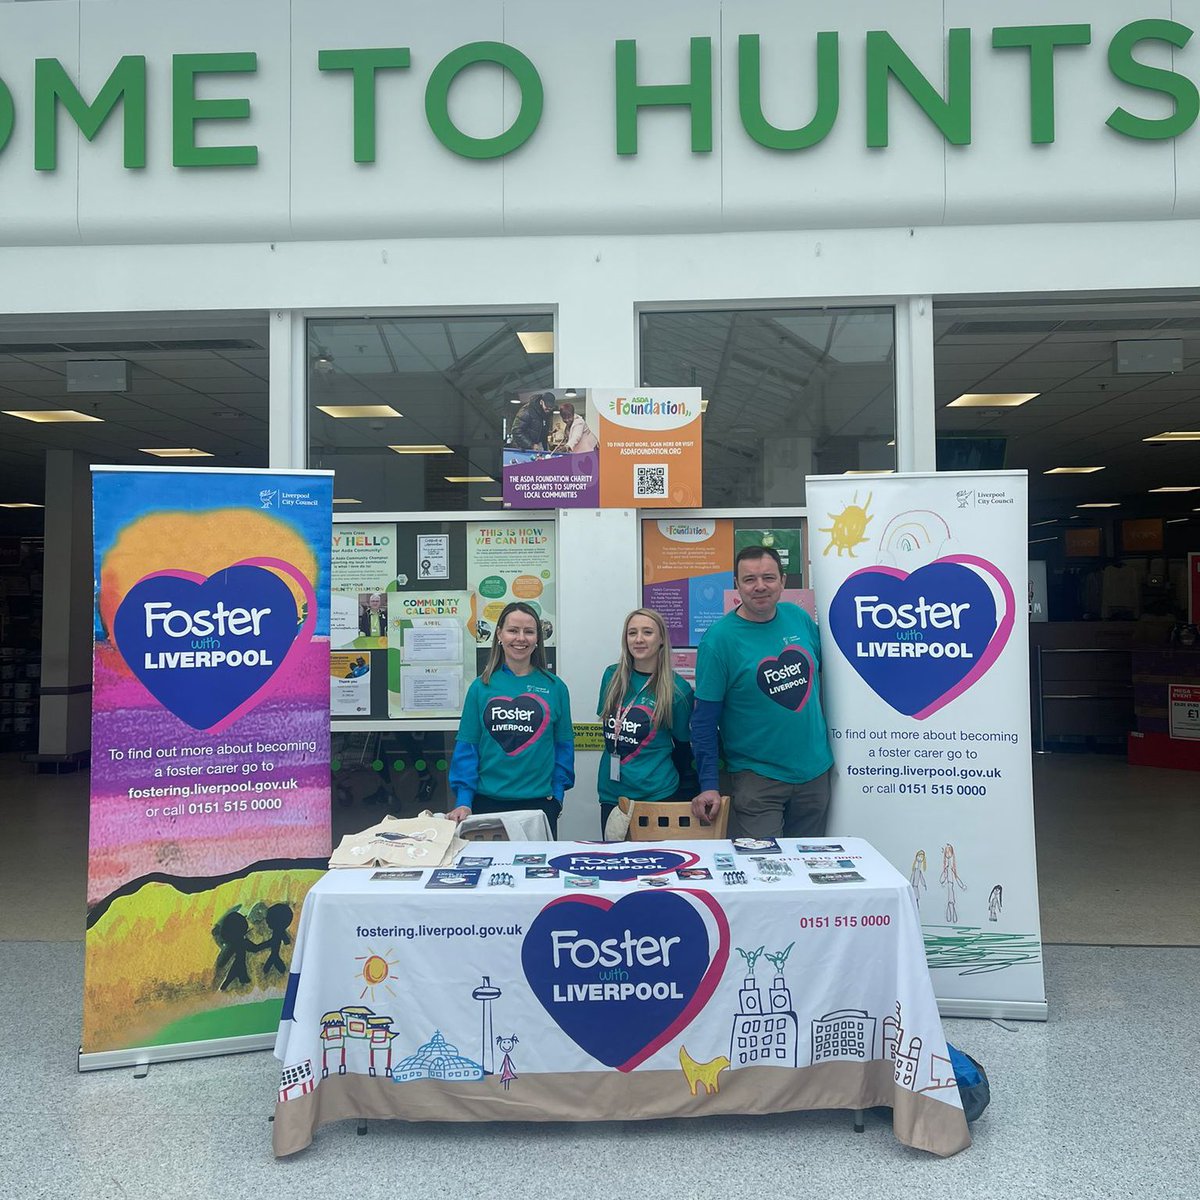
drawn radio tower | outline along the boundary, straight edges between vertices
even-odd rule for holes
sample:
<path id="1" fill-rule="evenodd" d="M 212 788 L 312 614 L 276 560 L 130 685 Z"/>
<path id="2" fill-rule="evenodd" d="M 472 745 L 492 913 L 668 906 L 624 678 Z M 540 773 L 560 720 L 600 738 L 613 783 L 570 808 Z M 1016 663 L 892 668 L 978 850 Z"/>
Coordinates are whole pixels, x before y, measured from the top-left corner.
<path id="1" fill-rule="evenodd" d="M 472 997 L 482 1004 L 482 1020 L 481 1033 L 482 1043 L 481 1062 L 486 1074 L 494 1074 L 495 1056 L 495 1040 L 493 1036 L 493 1025 L 492 1002 L 501 996 L 501 989 L 491 984 L 489 976 L 483 975 L 482 984 L 473 990 Z"/>

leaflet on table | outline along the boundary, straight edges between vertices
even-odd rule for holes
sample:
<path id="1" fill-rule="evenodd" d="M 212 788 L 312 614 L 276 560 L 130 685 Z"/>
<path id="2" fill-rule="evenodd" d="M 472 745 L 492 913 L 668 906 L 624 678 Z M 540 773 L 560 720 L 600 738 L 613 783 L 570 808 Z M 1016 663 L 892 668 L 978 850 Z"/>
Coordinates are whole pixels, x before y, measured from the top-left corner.
<path id="1" fill-rule="evenodd" d="M 342 652 L 331 652 L 330 660 L 331 716 L 359 716 L 368 715 L 370 711 L 370 653 Z"/>
<path id="2" fill-rule="evenodd" d="M 643 604 L 661 613 L 667 626 L 673 646 L 696 647 L 705 631 L 724 613 L 723 596 L 731 578 L 733 558 L 733 521 L 724 519 L 643 520 Z"/>
<path id="3" fill-rule="evenodd" d="M 466 591 L 417 592 L 407 591 L 389 593 L 388 620 L 390 634 L 388 653 L 389 716 L 459 716 L 464 693 L 465 664 L 474 676 L 474 638 L 472 632 L 475 607 L 474 598 Z"/>
<path id="4" fill-rule="evenodd" d="M 556 602 L 555 527 L 553 522 L 512 521 L 467 524 L 467 585 L 476 600 L 475 638 L 480 645 L 490 645 L 497 620 L 506 605 L 514 601 L 527 602 L 542 621 L 544 645 L 555 646 Z"/>

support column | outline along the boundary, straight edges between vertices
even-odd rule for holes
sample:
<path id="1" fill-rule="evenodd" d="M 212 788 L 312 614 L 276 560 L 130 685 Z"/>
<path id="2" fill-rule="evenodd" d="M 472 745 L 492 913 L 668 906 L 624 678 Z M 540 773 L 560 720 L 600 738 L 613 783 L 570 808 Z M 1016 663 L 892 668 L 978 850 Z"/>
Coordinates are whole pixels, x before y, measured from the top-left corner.
<path id="1" fill-rule="evenodd" d="M 90 746 L 93 628 L 93 593 L 87 582 L 93 578 L 90 469 L 87 456 L 76 451 L 46 450 L 44 530 L 46 552 L 44 557 L 41 671 L 41 698 L 39 716 L 39 754 L 65 756 L 88 751 Z"/>
<path id="2" fill-rule="evenodd" d="M 306 333 L 303 314 L 295 310 L 270 310 L 269 377 L 269 467 L 276 469 L 303 469 L 307 464 L 306 430 L 307 426 L 306 393 L 307 372 Z"/>
<path id="3" fill-rule="evenodd" d="M 901 472 L 936 471 L 935 391 L 932 297 L 914 296 L 898 302 L 895 310 L 896 364 L 897 466 Z"/>

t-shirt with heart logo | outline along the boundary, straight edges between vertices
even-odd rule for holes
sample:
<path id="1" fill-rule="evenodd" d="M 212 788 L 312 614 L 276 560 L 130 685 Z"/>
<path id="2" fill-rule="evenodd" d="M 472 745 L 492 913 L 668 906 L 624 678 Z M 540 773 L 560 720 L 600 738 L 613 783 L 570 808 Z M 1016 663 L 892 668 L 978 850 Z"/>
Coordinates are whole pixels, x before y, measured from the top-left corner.
<path id="1" fill-rule="evenodd" d="M 723 702 L 720 730 L 725 759 L 731 771 L 750 770 L 772 779 L 797 783 L 818 777 L 833 764 L 820 698 L 820 646 L 817 625 L 803 608 L 781 601 L 771 622 L 754 622 L 731 611 L 706 631 L 697 654 L 696 699 Z"/>
<path id="2" fill-rule="evenodd" d="M 573 743 L 569 695 L 565 684 L 556 675 L 537 670 L 519 677 L 504 667 L 494 672 L 489 684 L 478 678 L 472 682 L 465 697 L 457 741 L 474 745 L 478 754 L 478 782 L 473 791 L 502 800 L 527 800 L 552 795 L 556 743 Z"/>
<path id="3" fill-rule="evenodd" d="M 623 727 L 617 731 L 615 716 L 605 722 L 602 713 L 608 688 L 617 668 L 615 664 L 606 669 L 601 684 L 596 712 L 604 724 L 605 748 L 598 767 L 598 792 L 601 803 L 615 804 L 622 795 L 634 800 L 659 801 L 670 798 L 679 787 L 679 776 L 672 758 L 673 743 L 690 741 L 690 720 L 694 700 L 691 686 L 677 674 L 673 674 L 674 689 L 670 726 L 653 727 L 656 700 L 648 675 L 633 672 L 621 705 L 624 715 Z M 616 752 L 620 759 L 620 781 L 612 779 L 611 757 Z"/>

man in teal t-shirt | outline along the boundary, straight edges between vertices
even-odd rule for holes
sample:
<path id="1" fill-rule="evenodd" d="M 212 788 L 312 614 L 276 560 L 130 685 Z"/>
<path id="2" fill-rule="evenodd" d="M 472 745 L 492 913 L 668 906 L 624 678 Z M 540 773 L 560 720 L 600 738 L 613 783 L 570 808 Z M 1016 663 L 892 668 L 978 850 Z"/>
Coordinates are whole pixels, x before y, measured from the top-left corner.
<path id="1" fill-rule="evenodd" d="M 741 604 L 706 631 L 698 651 L 692 737 L 701 789 L 692 806 L 697 817 L 711 818 L 719 806 L 717 728 L 733 783 L 730 837 L 823 836 L 829 802 L 831 757 L 820 695 L 820 646 L 815 621 L 798 606 L 780 601 L 785 578 L 778 554 L 770 547 L 751 546 L 738 553 L 734 573 Z"/>

